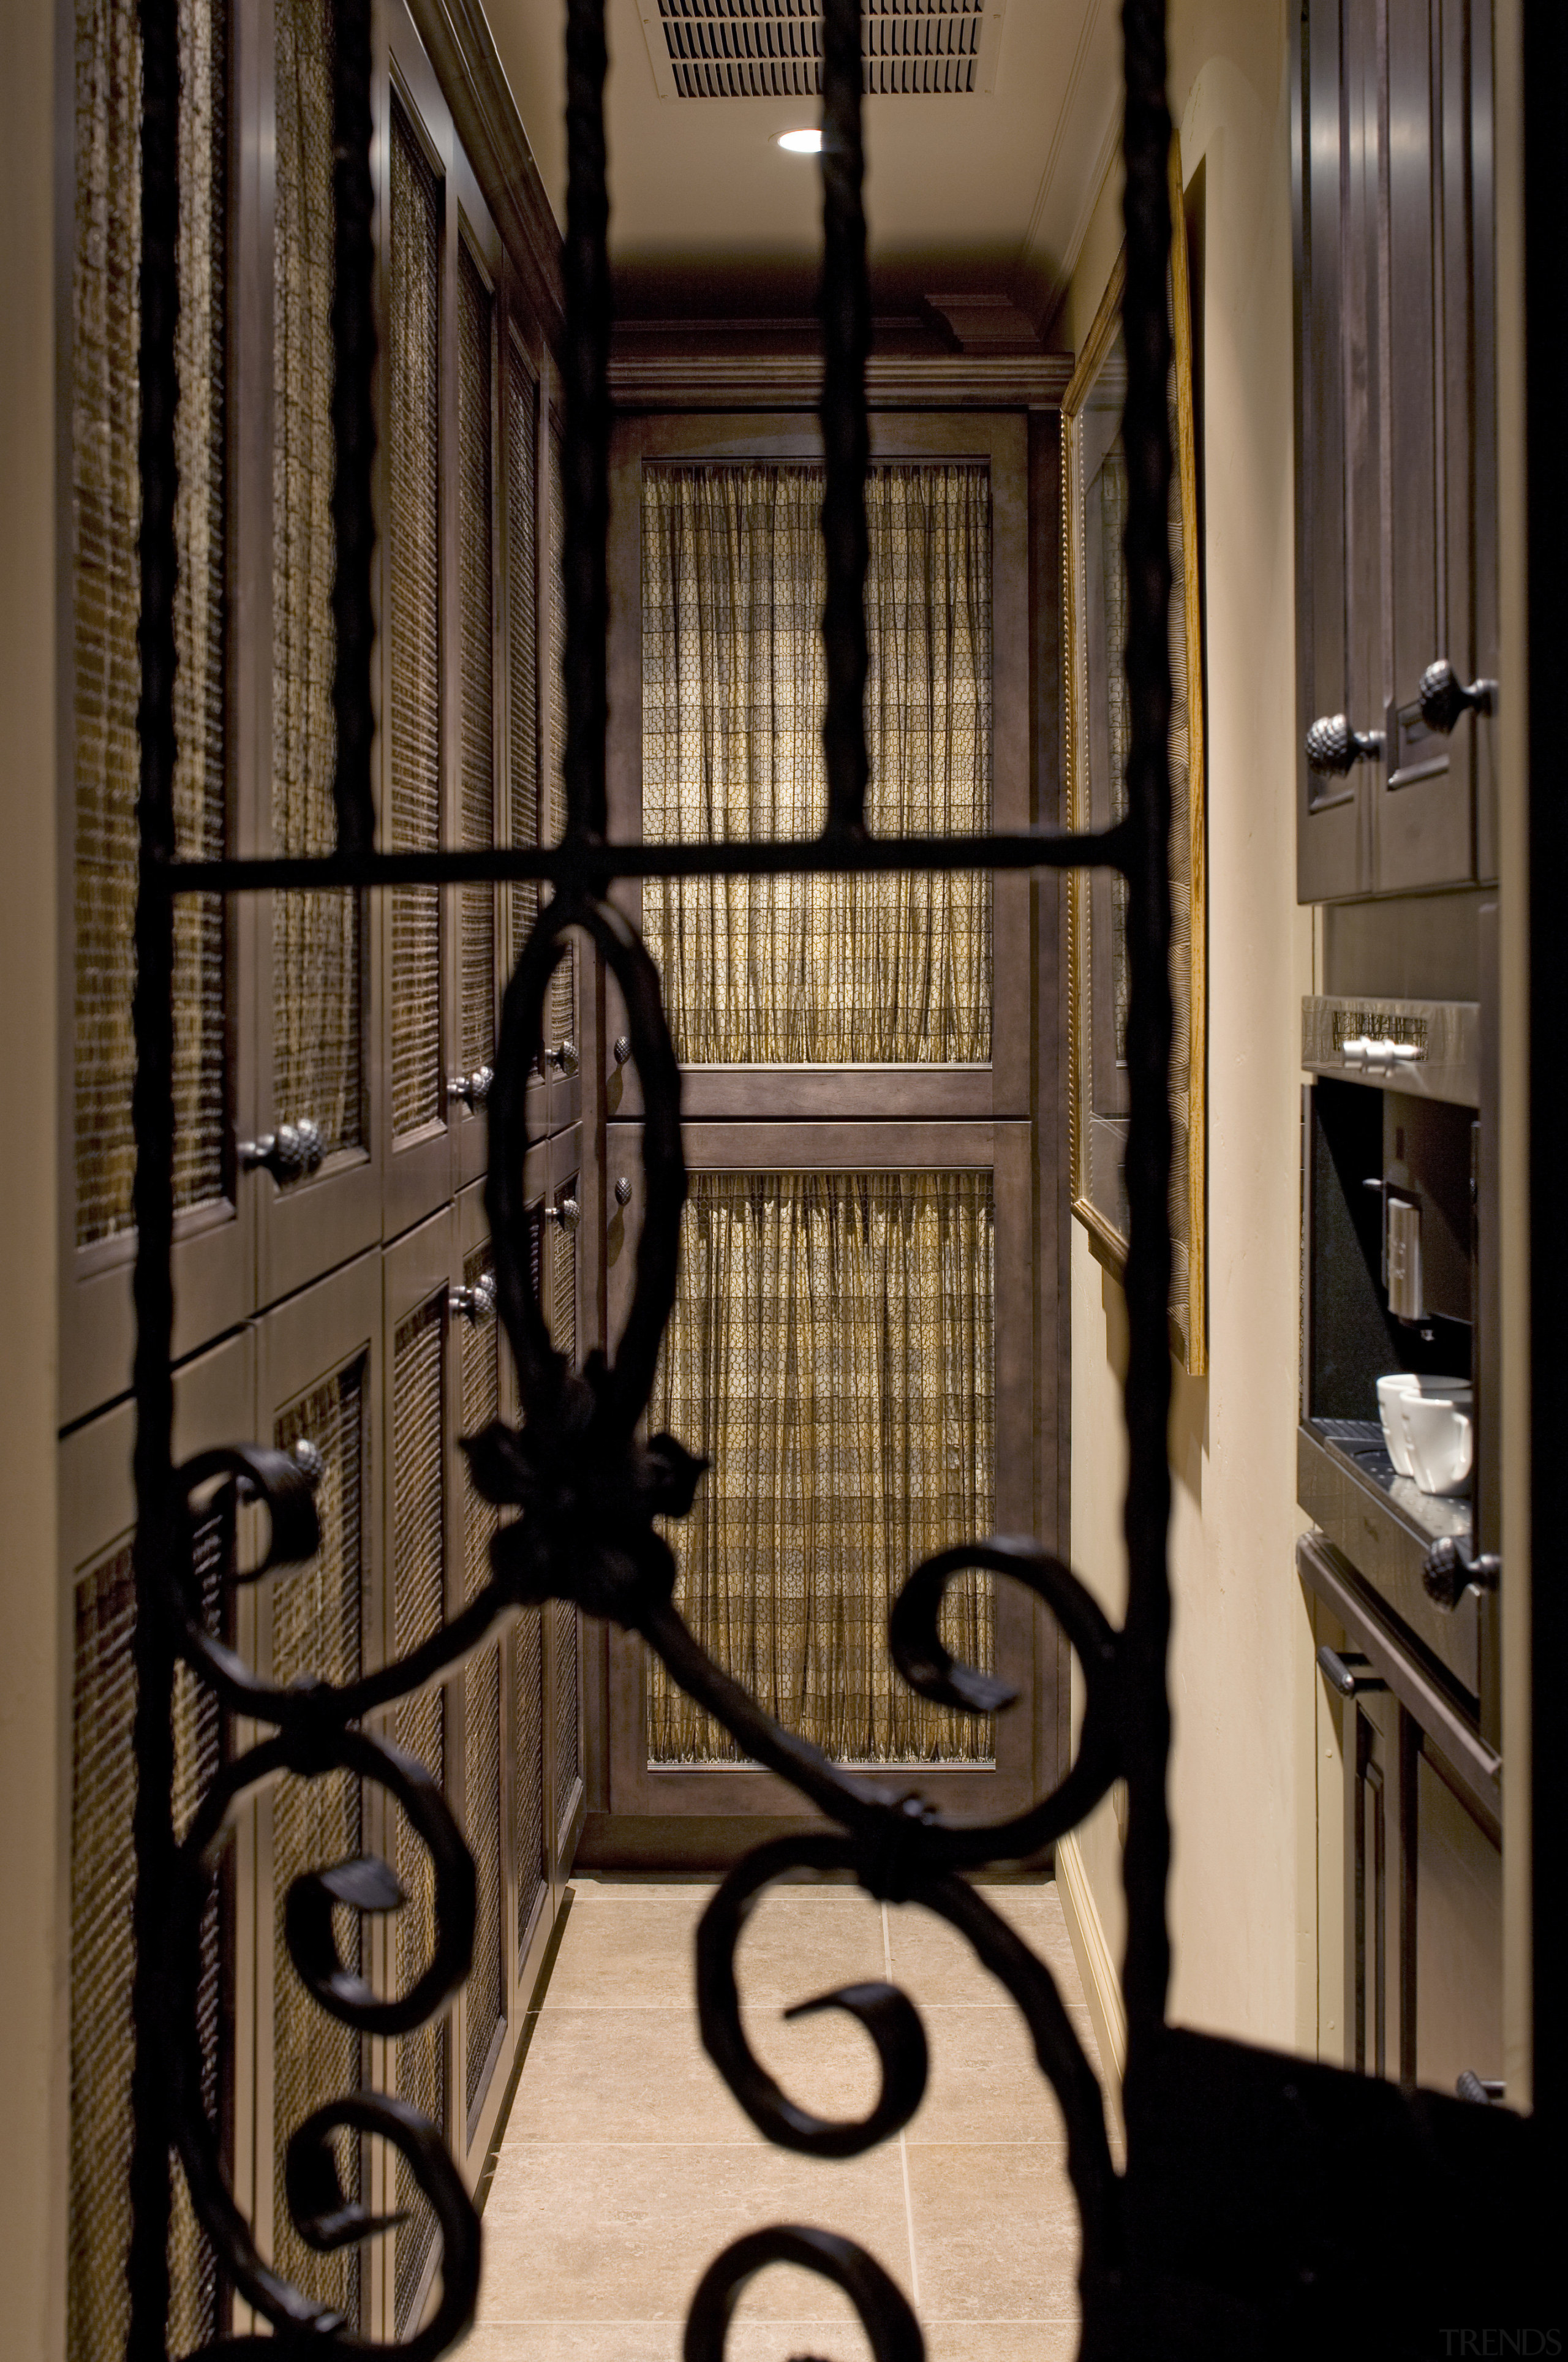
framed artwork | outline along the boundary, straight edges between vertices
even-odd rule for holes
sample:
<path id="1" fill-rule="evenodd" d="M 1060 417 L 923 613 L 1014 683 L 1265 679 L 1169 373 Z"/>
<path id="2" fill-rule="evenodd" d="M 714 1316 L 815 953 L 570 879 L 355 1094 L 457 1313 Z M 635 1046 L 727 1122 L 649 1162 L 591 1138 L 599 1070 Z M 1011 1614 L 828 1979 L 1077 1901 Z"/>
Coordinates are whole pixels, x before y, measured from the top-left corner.
<path id="1" fill-rule="evenodd" d="M 1206 1371 L 1205 1262 L 1206 1147 L 1204 779 L 1198 538 L 1189 294 L 1179 155 L 1173 139 L 1171 160 L 1172 247 L 1169 288 L 1173 337 L 1170 652 L 1173 700 L 1170 731 L 1173 1040 L 1170 1087 L 1174 1137 L 1171 1177 L 1172 1284 L 1169 1310 L 1172 1350 L 1189 1374 Z M 1065 560 L 1068 825 L 1077 830 L 1109 827 L 1125 812 L 1128 718 L 1124 662 L 1126 591 L 1123 547 L 1128 484 L 1121 435 L 1127 374 L 1120 321 L 1125 256 L 1117 264 L 1064 401 L 1066 517 Z M 1129 1099 L 1126 1053 L 1128 979 L 1124 883 L 1110 871 L 1069 873 L 1069 1054 L 1071 1203 L 1099 1257 L 1120 1279 L 1126 1265 L 1128 1221 L 1123 1171 Z"/>

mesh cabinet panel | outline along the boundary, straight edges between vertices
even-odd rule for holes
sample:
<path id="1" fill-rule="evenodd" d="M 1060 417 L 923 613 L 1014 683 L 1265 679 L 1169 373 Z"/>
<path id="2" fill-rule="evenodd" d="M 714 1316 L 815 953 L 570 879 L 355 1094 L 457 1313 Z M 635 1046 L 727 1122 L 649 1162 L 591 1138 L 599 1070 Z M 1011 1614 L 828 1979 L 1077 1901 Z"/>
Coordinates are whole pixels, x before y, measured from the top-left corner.
<path id="1" fill-rule="evenodd" d="M 465 2100 L 470 2111 L 480 2098 L 495 2034 L 504 2016 L 504 1964 L 502 1946 L 502 1647 L 497 1639 L 471 1660 L 465 1672 L 465 1794 L 467 1834 L 478 1873 L 478 1904 L 473 1968 L 467 1990 Z M 492 1319 L 481 1325 L 464 1325 L 461 1350 L 462 1432 L 476 1435 L 496 1418 L 499 1408 L 499 1323 Z M 465 1538 L 465 1600 L 471 1600 L 490 1580 L 489 1543 L 498 1523 L 495 1507 L 484 1502 L 469 1482 L 467 1486 Z M 471 1288 L 492 1266 L 489 1246 L 473 1252 L 465 1262 L 464 1283 Z"/>
<path id="2" fill-rule="evenodd" d="M 82 1577 L 75 1592 L 71 1827 L 71 1977 L 67 2325 L 68 2362 L 94 2362 L 122 2351 L 129 2322 L 125 2261 L 130 2229 L 130 2195 L 134 1860 L 131 1827 L 136 1798 L 134 1726 L 137 1689 L 132 1653 L 137 1613 L 131 1551 L 127 1544 Z M 182 2173 L 174 2170 L 170 2248 L 171 2349 L 185 2352 L 212 2337 L 218 2328 L 216 2261 L 197 2224 Z M 220 1730 L 216 1705 L 182 1667 L 177 1670 L 174 1711 L 176 1826 L 185 1828 L 202 1792 L 219 1769 Z M 197 2003 L 204 2064 L 203 2101 L 210 2115 L 221 2113 L 220 2081 L 226 2075 L 223 1971 L 225 1919 L 221 1884 L 204 1920 Z M 203 1569 L 203 1608 L 215 1623 L 219 1567 L 215 1554 Z"/>
<path id="3" fill-rule="evenodd" d="M 395 1332 L 392 1374 L 392 1649 L 400 1657 L 439 1628 L 445 1617 L 445 1462 L 443 1409 L 444 1301 L 436 1297 L 400 1322 Z M 435 1941 L 434 1882 L 428 1856 L 401 1813 L 394 1813 L 393 1866 L 408 1900 L 394 1917 L 397 1990 L 406 1992 L 431 1959 Z M 439 2130 L 446 2129 L 448 2032 L 446 2014 L 396 2040 L 397 2092 Z M 435 2233 L 434 2223 L 401 2156 L 396 2168 L 396 2205 L 411 2214 L 395 2236 L 395 2306 L 399 2334 L 411 2326 Z M 399 1704 L 394 1716 L 395 1743 L 415 1756 L 443 1787 L 446 1781 L 445 1690 L 439 1683 Z"/>
<path id="4" fill-rule="evenodd" d="M 440 535 L 439 450 L 442 185 L 395 95 L 392 108 L 390 268 L 389 400 L 391 676 L 391 845 L 399 850 L 434 849 L 440 840 Z M 439 1118 L 441 1104 L 440 909 L 436 889 L 398 889 L 392 893 L 392 1108 L 393 1133 L 405 1134 Z"/>
<path id="5" fill-rule="evenodd" d="M 334 568 L 331 303 L 332 299 L 331 0 L 275 0 L 276 159 L 273 285 L 272 625 L 272 832 L 279 855 L 318 856 L 335 846 L 336 732 L 332 696 L 336 648 L 331 594 Z M 362 993 L 363 912 L 359 896 L 284 891 L 272 897 L 272 1093 L 277 1120 L 315 1120 L 329 1152 L 362 1145 L 365 1134 Z"/>
<path id="6" fill-rule="evenodd" d="M 513 1696 L 514 1738 L 513 1799 L 513 1835 L 518 1878 L 517 1932 L 519 1968 L 525 1960 L 535 1917 L 546 1890 L 547 1873 L 544 1800 L 545 1739 L 541 1609 L 523 1609 L 515 1626 L 513 1639 Z"/>
<path id="7" fill-rule="evenodd" d="M 566 725 L 566 707 L 563 668 L 565 652 L 564 501 L 561 439 L 552 422 L 549 438 L 549 647 L 547 692 L 549 701 L 551 760 L 546 788 L 545 838 L 547 843 L 559 844 L 565 833 L 567 813 L 564 766 Z M 550 989 L 548 1018 L 550 1046 L 575 1037 L 576 951 L 572 945 L 555 970 Z"/>
<path id="8" fill-rule="evenodd" d="M 518 1871 L 518 1959 L 523 1964 L 536 1913 L 545 1892 L 548 1873 L 545 1806 L 546 1730 L 543 1654 L 543 1609 L 525 1609 L 516 1623 L 513 1648 L 514 1775 L 513 1782 L 513 1841 Z M 528 1208 L 528 1249 L 532 1281 L 537 1299 L 543 1304 L 544 1226 L 540 1206 Z"/>
<path id="9" fill-rule="evenodd" d="M 361 2060 L 359 2036 L 326 2014 L 307 1993 L 292 1965 L 283 1935 L 283 1909 L 291 1882 L 304 1872 L 358 1857 L 363 1851 L 360 1783 L 347 1772 L 335 1772 L 310 1782 L 287 1777 L 274 1792 L 272 1815 L 273 2024 L 273 2260 L 293 2283 L 358 2323 L 360 2312 L 360 2252 L 351 2246 L 324 2257 L 308 2247 L 293 2228 L 283 2185 L 288 2136 L 314 2108 L 361 2087 Z M 305 1566 L 277 1574 L 273 1589 L 272 1673 L 280 1683 L 311 1673 L 339 1683 L 357 1678 L 362 1668 L 362 1605 L 365 1571 L 365 1364 L 361 1360 L 315 1385 L 279 1416 L 274 1441 L 287 1451 L 304 1437 L 318 1447 L 326 1465 L 315 1496 L 321 1539 L 317 1553 Z M 341 2132 L 337 2137 L 339 2175 L 346 2196 L 359 2195 L 362 2166 L 359 2143 Z M 361 1933 L 352 1914 L 336 1914 L 340 1951 L 350 1967 L 359 1965 Z"/>
<path id="10" fill-rule="evenodd" d="M 75 60 L 76 185 L 72 292 L 72 424 L 76 1235 L 79 1246 L 130 1229 L 134 1152 L 130 1112 L 138 754 L 138 307 L 140 46 L 134 0 L 77 0 Z M 222 855 L 226 831 L 226 11 L 210 0 L 182 0 L 178 360 L 181 392 L 174 426 L 178 466 L 174 805 L 178 850 L 188 858 Z M 175 918 L 175 1189 L 178 1207 L 212 1201 L 224 1194 L 226 1104 L 225 925 L 218 898 L 182 899 Z"/>
<path id="11" fill-rule="evenodd" d="M 508 742 L 511 842 L 518 846 L 536 844 L 539 834 L 539 743 L 536 564 L 536 394 L 534 381 L 514 347 L 507 377 L 508 670 Z M 514 963 L 537 916 L 537 882 L 518 880 L 512 887 L 512 955 Z"/>
<path id="12" fill-rule="evenodd" d="M 555 1808 L 558 1831 L 565 1824 L 580 1772 L 579 1686 L 580 1617 L 571 1602 L 557 1601 L 549 1608 L 554 1620 L 556 1682 L 554 1745 L 555 1758 Z M 552 1259 L 550 1323 L 552 1341 L 575 1367 L 578 1358 L 578 1259 L 576 1235 L 562 1225 L 555 1228 Z M 579 1184 L 575 1177 L 558 1193 L 562 1198 L 576 1195 Z"/>
<path id="13" fill-rule="evenodd" d="M 458 241 L 458 485 L 461 694 L 460 822 L 464 845 L 484 849 L 495 841 L 492 455 L 493 298 L 465 243 Z M 467 1074 L 491 1062 L 494 1045 L 496 889 L 479 885 L 463 889 L 460 896 L 461 1063 Z"/>

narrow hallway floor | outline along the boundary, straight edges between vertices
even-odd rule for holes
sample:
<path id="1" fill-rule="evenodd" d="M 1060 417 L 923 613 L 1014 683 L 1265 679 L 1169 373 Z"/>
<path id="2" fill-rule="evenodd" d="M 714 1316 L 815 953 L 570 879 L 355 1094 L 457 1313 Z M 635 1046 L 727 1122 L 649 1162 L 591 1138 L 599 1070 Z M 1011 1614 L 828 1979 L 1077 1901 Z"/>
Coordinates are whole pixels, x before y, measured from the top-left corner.
<path id="1" fill-rule="evenodd" d="M 1066 2173 L 1065 2126 L 1012 2001 L 983 1973 L 956 1933 L 925 1911 L 878 1905 L 850 1885 L 772 1888 L 748 1920 L 736 1961 L 748 2036 L 757 2055 L 799 2104 L 845 2119 L 867 2112 L 878 2081 L 870 2039 L 837 2012 L 786 2023 L 782 2009 L 837 1985 L 878 1978 L 899 1983 L 921 2010 L 932 2057 L 926 2097 L 907 2132 L 858 2159 L 828 2163 L 771 2147 L 745 2116 L 701 2046 L 694 2003 L 694 1930 L 711 1883 L 579 1876 L 550 1981 L 529 2028 L 526 2054 L 485 2209 L 485 2261 L 477 2326 L 462 2351 L 468 2362 L 679 2362 L 687 2302 L 708 2263 L 740 2234 L 778 2221 L 811 2223 L 858 2240 L 913 2299 L 926 2334 L 928 2362 L 1064 2362 L 1077 2352 L 1078 2219 Z M 815 2275 L 775 2266 L 749 2286 L 732 2323 L 726 2362 L 781 2362 L 804 2352 L 860 2362 L 870 2351 L 847 2301 Z M 1039 1882 L 987 1885 L 987 1895 L 1048 1964 L 1092 2062 L 1099 2059 L 1055 1886 Z"/>

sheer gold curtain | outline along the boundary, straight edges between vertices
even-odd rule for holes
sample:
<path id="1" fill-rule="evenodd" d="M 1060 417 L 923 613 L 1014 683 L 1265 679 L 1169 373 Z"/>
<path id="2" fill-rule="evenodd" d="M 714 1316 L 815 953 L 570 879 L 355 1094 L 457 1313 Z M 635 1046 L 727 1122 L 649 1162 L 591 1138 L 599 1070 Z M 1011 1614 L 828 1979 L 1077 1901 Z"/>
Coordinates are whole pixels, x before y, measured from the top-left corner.
<path id="1" fill-rule="evenodd" d="M 680 1568 L 677 1600 L 701 1642 L 779 1719 L 843 1761 L 991 1761 L 993 1722 L 930 1706 L 903 1687 L 887 1653 L 887 1614 L 905 1574 L 926 1554 L 991 1529 L 994 1491 L 993 1211 L 989 1173 L 698 1174 L 685 1215 L 679 1296 L 648 1415 L 651 1429 L 667 1429 L 713 1457 L 690 1519 L 669 1530 Z M 734 1743 L 649 1661 L 649 1760 L 663 1765 L 736 1760 Z M 990 1589 L 971 1575 L 950 1592 L 944 1626 L 949 1648 L 974 1664 L 992 1663 Z"/>
<path id="2" fill-rule="evenodd" d="M 649 841 L 809 836 L 820 831 L 827 801 L 820 734 L 824 697 L 820 628 L 825 582 L 820 524 L 822 470 L 799 465 L 649 466 L 643 479 L 643 827 Z M 684 1063 L 987 1063 L 991 1054 L 991 903 L 989 877 L 976 873 L 950 877 L 705 879 L 645 885 L 644 930 L 659 967 L 678 1051 Z M 867 483 L 869 675 L 866 711 L 871 772 L 867 819 L 878 834 L 983 832 L 991 820 L 991 522 L 989 469 L 979 464 L 922 463 L 875 468 Z"/>

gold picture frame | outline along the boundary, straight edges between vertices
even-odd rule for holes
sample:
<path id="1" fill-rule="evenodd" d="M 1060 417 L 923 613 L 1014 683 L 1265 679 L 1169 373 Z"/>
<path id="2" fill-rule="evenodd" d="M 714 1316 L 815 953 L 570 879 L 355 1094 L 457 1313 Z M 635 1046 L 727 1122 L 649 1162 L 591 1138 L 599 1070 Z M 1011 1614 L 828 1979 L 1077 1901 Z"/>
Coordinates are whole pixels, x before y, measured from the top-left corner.
<path id="1" fill-rule="evenodd" d="M 1173 234 L 1170 277 L 1173 353 L 1171 844 L 1173 1039 L 1171 1076 L 1173 1268 L 1169 1312 L 1172 1351 L 1191 1375 L 1207 1371 L 1205 1280 L 1206 1140 L 1205 847 L 1200 582 L 1190 310 L 1179 149 L 1173 138 L 1170 174 Z M 1124 807 L 1126 690 L 1118 626 L 1126 613 L 1121 544 L 1126 478 L 1117 464 L 1126 377 L 1120 336 L 1125 252 L 1115 268 L 1064 400 L 1066 679 L 1068 827 L 1078 830 L 1108 826 Z M 1098 1257 L 1119 1279 L 1125 1270 L 1128 1223 L 1122 1170 L 1126 1129 L 1124 885 L 1111 871 L 1073 870 L 1068 880 L 1070 1203 Z"/>

